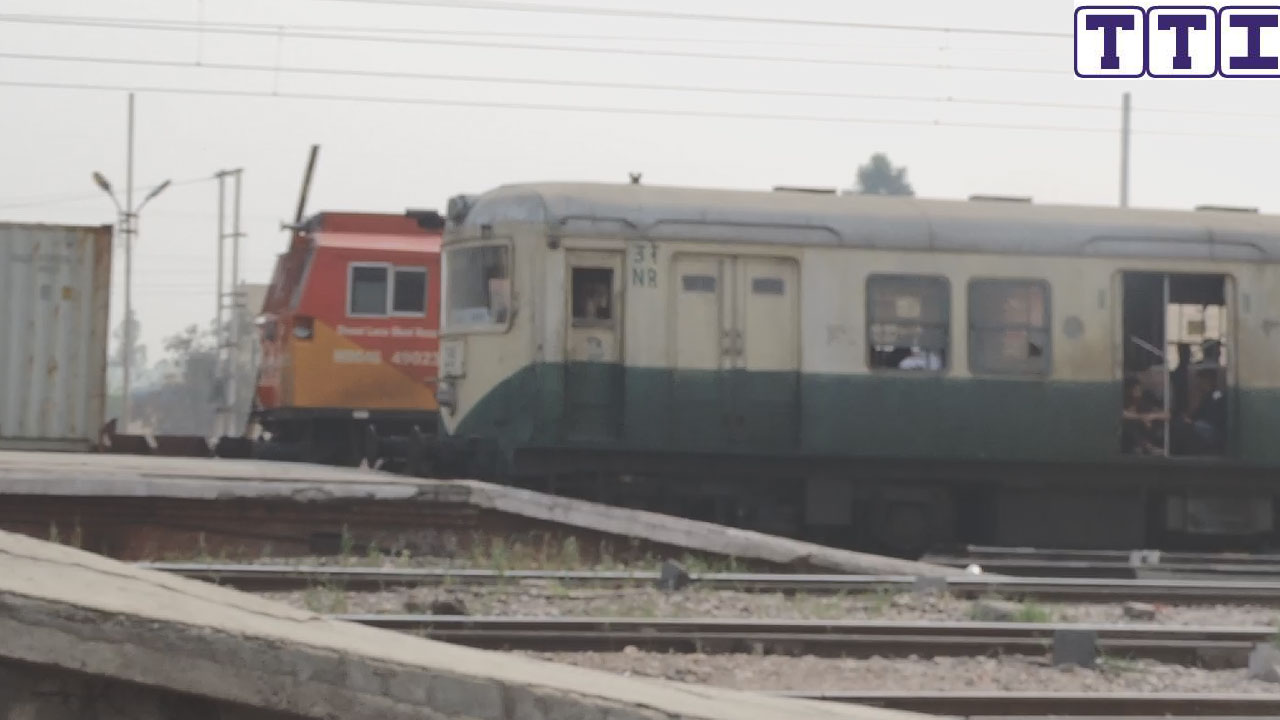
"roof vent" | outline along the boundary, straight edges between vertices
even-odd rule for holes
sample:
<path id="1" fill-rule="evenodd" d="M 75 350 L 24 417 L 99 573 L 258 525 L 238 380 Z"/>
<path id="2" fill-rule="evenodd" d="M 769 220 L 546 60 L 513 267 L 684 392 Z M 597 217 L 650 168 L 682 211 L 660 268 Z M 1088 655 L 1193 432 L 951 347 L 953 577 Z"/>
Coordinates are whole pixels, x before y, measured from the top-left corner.
<path id="1" fill-rule="evenodd" d="M 1224 212 L 1247 213 L 1258 214 L 1260 209 L 1256 208 L 1231 206 L 1211 205 L 1199 205 L 1194 208 L 1198 212 Z"/>
<path id="2" fill-rule="evenodd" d="M 822 188 L 794 186 L 775 186 L 773 189 L 774 192 L 788 192 L 814 194 L 821 194 L 834 195 L 838 192 L 836 188 Z"/>
<path id="3" fill-rule="evenodd" d="M 976 194 L 969 197 L 970 202 L 995 202 L 1018 203 L 1026 203 L 1028 204 L 1032 202 L 1032 198 L 1028 196 L 1008 196 L 998 195 Z"/>
<path id="4" fill-rule="evenodd" d="M 420 228 L 427 231 L 435 231 L 442 230 L 445 226 L 445 219 L 437 210 L 419 210 L 409 209 L 404 213 L 409 217 L 415 221 Z"/>
<path id="5" fill-rule="evenodd" d="M 474 205 L 476 197 L 467 195 L 458 195 L 449 199 L 446 212 L 446 216 L 448 221 L 456 225 L 462 224 Z"/>

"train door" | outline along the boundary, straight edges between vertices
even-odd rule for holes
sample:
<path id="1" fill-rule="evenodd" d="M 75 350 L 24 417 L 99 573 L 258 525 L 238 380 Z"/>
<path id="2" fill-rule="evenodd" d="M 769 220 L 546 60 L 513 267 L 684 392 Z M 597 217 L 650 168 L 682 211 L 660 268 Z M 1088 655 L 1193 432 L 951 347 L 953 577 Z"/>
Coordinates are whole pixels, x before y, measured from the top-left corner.
<path id="1" fill-rule="evenodd" d="M 1229 421 L 1231 339 L 1229 300 L 1232 285 L 1228 276 L 1216 275 L 1127 272 L 1121 275 L 1123 348 L 1121 412 L 1121 449 L 1124 454 L 1168 456 L 1219 456 L 1227 454 L 1234 429 Z"/>
<path id="2" fill-rule="evenodd" d="M 794 448 L 799 436 L 799 317 L 798 269 L 794 260 L 773 258 L 741 258 L 736 261 L 735 315 L 732 333 L 737 346 L 730 378 L 736 441 L 744 447 L 774 450 Z"/>
<path id="3" fill-rule="evenodd" d="M 621 433 L 623 394 L 622 338 L 622 253 L 589 251 L 572 251 L 567 254 L 569 287 L 566 296 L 566 319 L 565 408 L 564 419 L 567 438 L 577 441 L 604 441 L 617 439 Z"/>
<path id="4" fill-rule="evenodd" d="M 729 368 L 734 348 L 731 334 L 732 296 L 725 284 L 731 280 L 732 259 L 724 256 L 696 255 L 678 255 L 674 262 L 674 293 L 672 313 L 672 345 L 674 349 L 670 407 L 672 412 L 671 437 L 673 444 L 692 449 L 707 449 L 727 445 L 729 434 L 726 419 L 729 413 L 727 389 L 723 372 Z"/>
<path id="5" fill-rule="evenodd" d="M 675 297 L 673 317 L 674 374 L 673 379 L 673 441 L 683 446 L 764 450 L 793 447 L 798 436 L 798 270 L 792 260 L 700 255 L 681 255 L 675 259 Z"/>

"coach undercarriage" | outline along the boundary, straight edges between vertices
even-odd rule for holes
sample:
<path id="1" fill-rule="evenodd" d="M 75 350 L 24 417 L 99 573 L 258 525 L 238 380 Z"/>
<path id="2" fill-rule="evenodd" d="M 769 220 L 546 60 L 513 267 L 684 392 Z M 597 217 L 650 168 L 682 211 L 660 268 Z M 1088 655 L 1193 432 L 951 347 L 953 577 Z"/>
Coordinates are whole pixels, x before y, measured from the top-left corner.
<path id="1" fill-rule="evenodd" d="M 800 538 L 824 544 L 909 557 L 934 549 L 964 544 L 1092 549 L 1247 550 L 1280 545 L 1274 522 L 1276 497 L 1264 470 L 1244 467 L 1227 471 L 1209 464 L 1154 467 L 1144 463 L 1084 464 L 1060 463 L 954 463 L 882 460 L 812 459 L 621 455 L 562 450 L 526 450 L 515 456 L 520 472 L 506 479 L 517 486 L 615 505 L 672 514 L 725 525 Z"/>

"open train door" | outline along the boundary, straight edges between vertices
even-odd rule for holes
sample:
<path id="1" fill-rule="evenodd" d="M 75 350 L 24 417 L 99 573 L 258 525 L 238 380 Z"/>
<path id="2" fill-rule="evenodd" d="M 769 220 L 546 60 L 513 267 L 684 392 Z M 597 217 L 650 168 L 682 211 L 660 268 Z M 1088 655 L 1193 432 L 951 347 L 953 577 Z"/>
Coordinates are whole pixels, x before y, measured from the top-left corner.
<path id="1" fill-rule="evenodd" d="M 1123 454 L 1172 457 L 1221 456 L 1231 455 L 1232 439 L 1239 429 L 1233 420 L 1235 383 L 1232 323 L 1234 284 L 1229 276 L 1218 274 L 1126 272 L 1121 274 L 1122 317 L 1121 414 L 1121 450 Z"/>
<path id="2" fill-rule="evenodd" d="M 569 441 L 584 442 L 617 440 L 622 430 L 624 382 L 622 346 L 623 295 L 622 288 L 623 253 L 610 251 L 569 251 L 567 257 L 570 292 L 566 293 L 566 341 L 564 389 L 564 426 Z"/>
<path id="3" fill-rule="evenodd" d="M 1221 274 L 1126 272 L 1120 276 L 1122 299 L 1121 452 L 1127 455 L 1146 455 L 1172 459 L 1227 457 L 1234 456 L 1241 427 L 1239 423 L 1235 343 L 1235 283 L 1231 277 Z M 1269 497 L 1238 490 L 1216 489 L 1213 480 L 1222 469 L 1214 463 L 1204 464 L 1193 488 L 1154 486 L 1153 497 L 1162 532 L 1189 539 L 1206 535 L 1248 538 L 1268 535 L 1274 531 L 1274 510 Z"/>

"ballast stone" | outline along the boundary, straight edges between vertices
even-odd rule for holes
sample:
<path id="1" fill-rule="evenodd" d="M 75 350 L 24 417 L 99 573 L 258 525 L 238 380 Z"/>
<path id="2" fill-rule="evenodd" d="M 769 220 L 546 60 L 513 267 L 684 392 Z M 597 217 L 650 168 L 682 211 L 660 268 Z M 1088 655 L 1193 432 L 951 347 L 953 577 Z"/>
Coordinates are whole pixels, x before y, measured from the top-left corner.
<path id="1" fill-rule="evenodd" d="M 1158 613 L 1157 607 L 1153 604 L 1138 602 L 1126 602 L 1123 607 L 1123 612 L 1125 617 L 1132 620 L 1148 621 L 1155 620 Z"/>
<path id="2" fill-rule="evenodd" d="M 974 603 L 972 614 L 974 620 L 981 622 L 1015 622 L 1021 610 L 1021 606 L 1016 603 L 998 600 L 979 600 Z"/>

